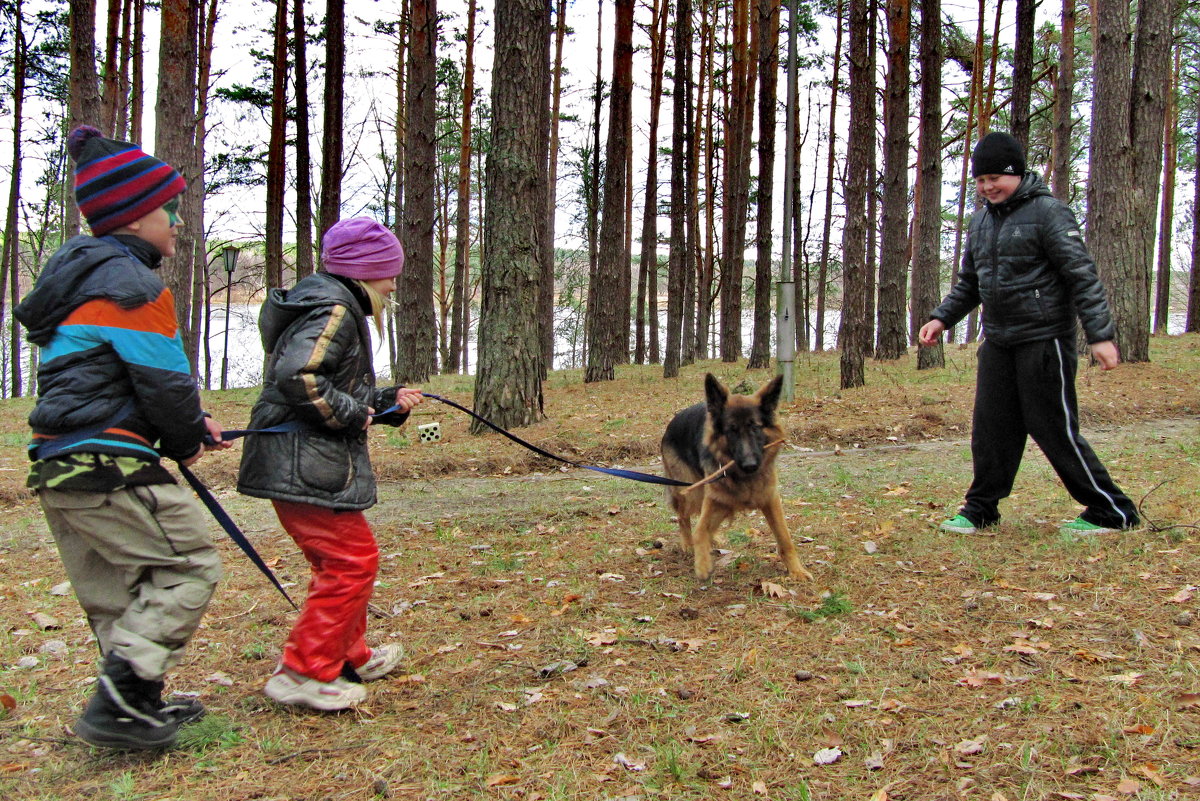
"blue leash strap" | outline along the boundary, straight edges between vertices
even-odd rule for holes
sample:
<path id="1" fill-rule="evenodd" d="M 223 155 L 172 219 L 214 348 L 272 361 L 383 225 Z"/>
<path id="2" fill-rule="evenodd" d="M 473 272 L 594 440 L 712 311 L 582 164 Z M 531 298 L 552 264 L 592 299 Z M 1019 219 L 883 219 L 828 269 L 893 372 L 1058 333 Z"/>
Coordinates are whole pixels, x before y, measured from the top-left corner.
<path id="1" fill-rule="evenodd" d="M 208 510 L 229 536 L 268 579 L 295 610 L 299 611 L 299 607 L 290 597 L 277 578 L 263 560 L 248 539 L 203 483 L 180 461 L 177 465 L 180 472 Z"/>
<path id="2" fill-rule="evenodd" d="M 467 408 L 455 402 L 435 394 L 422 392 L 423 396 L 458 409 L 514 442 L 544 457 L 576 467 L 631 480 L 662 485 L 688 487 L 691 483 L 660 476 L 616 468 L 608 468 L 590 465 L 562 457 L 547 451 L 520 438 Z M 384 412 L 385 413 L 394 410 L 395 407 Z"/>

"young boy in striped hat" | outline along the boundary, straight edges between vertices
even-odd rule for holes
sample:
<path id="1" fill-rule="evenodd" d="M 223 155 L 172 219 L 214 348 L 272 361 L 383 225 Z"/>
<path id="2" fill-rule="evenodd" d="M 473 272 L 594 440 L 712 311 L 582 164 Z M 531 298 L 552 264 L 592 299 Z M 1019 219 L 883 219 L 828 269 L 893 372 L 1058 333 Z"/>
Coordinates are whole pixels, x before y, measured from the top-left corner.
<path id="1" fill-rule="evenodd" d="M 187 184 L 176 170 L 130 143 L 104 138 L 97 129 L 82 125 L 70 133 L 67 146 L 75 164 L 75 199 L 93 234 L 72 237 L 52 256 L 15 314 L 41 351 L 38 372 L 38 399 L 29 419 L 33 434 L 28 485 L 37 493 L 70 581 L 98 642 L 103 662 L 96 689 L 73 730 L 91 745 L 127 749 L 158 749 L 173 744 L 179 726 L 204 714 L 198 700 L 175 705 L 162 700 L 165 672 L 180 660 L 222 573 L 197 501 L 160 463 L 160 454 L 188 466 L 210 449 L 231 445 L 221 441 L 221 427 L 202 411 L 199 394 L 178 332 L 173 297 L 155 271 L 163 257 L 174 256 L 179 199 Z"/>

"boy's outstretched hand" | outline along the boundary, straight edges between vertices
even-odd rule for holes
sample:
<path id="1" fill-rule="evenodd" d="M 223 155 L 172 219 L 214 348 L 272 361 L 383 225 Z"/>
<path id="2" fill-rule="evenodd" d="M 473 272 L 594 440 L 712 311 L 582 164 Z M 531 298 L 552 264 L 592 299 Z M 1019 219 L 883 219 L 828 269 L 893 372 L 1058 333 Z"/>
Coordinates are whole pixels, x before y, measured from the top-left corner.
<path id="1" fill-rule="evenodd" d="M 1118 349 L 1114 342 L 1110 341 L 1102 341 L 1089 345 L 1092 356 L 1102 369 L 1106 371 L 1113 369 L 1119 364 L 1120 358 Z"/>

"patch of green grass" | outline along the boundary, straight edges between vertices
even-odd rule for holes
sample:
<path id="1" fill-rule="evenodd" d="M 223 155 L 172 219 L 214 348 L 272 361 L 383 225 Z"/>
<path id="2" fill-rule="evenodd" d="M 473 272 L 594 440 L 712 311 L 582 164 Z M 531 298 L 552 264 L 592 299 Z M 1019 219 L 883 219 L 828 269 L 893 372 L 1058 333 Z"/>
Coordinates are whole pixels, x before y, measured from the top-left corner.
<path id="1" fill-rule="evenodd" d="M 226 716 L 210 713 L 200 720 L 184 726 L 180 729 L 177 742 L 179 748 L 194 752 L 202 752 L 214 749 L 231 748 L 245 742 L 239 726 Z"/>
<path id="2" fill-rule="evenodd" d="M 823 597 L 819 606 L 815 609 L 810 609 L 794 606 L 789 606 L 789 613 L 796 617 L 803 619 L 809 622 L 815 622 L 824 618 L 847 614 L 853 611 L 853 607 L 847 598 L 840 592 L 832 592 Z"/>

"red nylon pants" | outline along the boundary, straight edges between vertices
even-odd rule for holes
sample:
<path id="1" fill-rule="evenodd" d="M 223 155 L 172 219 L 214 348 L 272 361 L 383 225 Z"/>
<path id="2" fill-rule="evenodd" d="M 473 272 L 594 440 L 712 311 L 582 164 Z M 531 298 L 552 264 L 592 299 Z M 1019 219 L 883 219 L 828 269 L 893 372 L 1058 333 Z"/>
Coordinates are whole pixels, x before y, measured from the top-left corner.
<path id="1" fill-rule="evenodd" d="M 305 602 L 284 646 L 283 666 L 296 673 L 326 683 L 339 676 L 346 661 L 357 668 L 368 660 L 371 652 L 364 640 L 367 618 L 367 607 L 378 571 L 379 553 L 371 530 L 362 511 L 337 511 L 309 504 L 272 500 L 281 524 L 301 549 L 312 568 L 312 575 Z"/>

